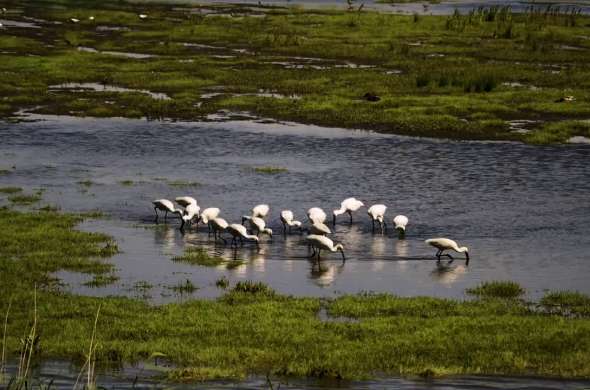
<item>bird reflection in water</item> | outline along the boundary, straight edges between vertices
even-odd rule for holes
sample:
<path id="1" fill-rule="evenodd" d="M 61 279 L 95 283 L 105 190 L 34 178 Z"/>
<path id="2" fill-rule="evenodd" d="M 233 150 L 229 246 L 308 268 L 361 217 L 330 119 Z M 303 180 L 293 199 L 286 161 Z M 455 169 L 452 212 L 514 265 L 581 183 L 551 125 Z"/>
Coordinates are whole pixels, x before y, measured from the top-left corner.
<path id="1" fill-rule="evenodd" d="M 176 242 L 176 235 L 177 233 L 175 228 L 171 226 L 167 225 L 158 225 L 154 230 L 154 239 L 155 243 L 162 246 L 164 252 L 174 253 L 174 251 L 177 247 Z"/>
<path id="2" fill-rule="evenodd" d="M 431 276 L 442 284 L 451 285 L 461 278 L 467 271 L 467 267 L 464 265 L 452 265 L 448 263 L 437 263 L 436 268 L 431 272 Z"/>
<path id="3" fill-rule="evenodd" d="M 327 287 L 331 285 L 339 274 L 343 271 L 345 263 L 339 265 L 333 264 L 325 264 L 320 261 L 315 264 L 312 264 L 311 270 L 310 277 L 318 286 L 323 287 Z"/>
<path id="4" fill-rule="evenodd" d="M 400 259 L 397 263 L 399 270 L 403 270 L 407 269 L 408 265 L 408 261 L 403 259 L 408 258 L 409 250 L 409 246 L 408 241 L 404 240 L 396 240 L 394 244 L 394 253 L 396 257 Z"/>
<path id="5" fill-rule="evenodd" d="M 266 258 L 264 249 L 262 249 L 259 251 L 253 256 L 251 261 L 253 265 L 254 271 L 261 274 L 265 273 L 265 258 Z"/>
<path id="6" fill-rule="evenodd" d="M 382 259 L 385 255 L 387 248 L 387 237 L 383 236 L 375 236 L 371 244 L 371 248 L 370 252 L 374 260 L 371 267 L 373 271 L 381 271 L 385 265 L 385 261 Z"/>

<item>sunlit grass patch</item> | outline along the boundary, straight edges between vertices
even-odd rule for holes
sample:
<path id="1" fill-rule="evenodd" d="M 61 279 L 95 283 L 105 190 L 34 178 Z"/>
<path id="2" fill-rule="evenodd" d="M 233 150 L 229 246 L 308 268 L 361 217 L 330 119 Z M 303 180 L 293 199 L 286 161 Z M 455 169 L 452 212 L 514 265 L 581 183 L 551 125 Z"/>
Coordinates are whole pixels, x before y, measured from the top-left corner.
<path id="1" fill-rule="evenodd" d="M 466 292 L 471 295 L 475 295 L 484 298 L 506 298 L 511 299 L 518 298 L 526 292 L 518 283 L 509 281 L 491 281 L 481 283 L 479 286 L 466 289 Z"/>
<path id="2" fill-rule="evenodd" d="M 253 168 L 254 172 L 262 174 L 276 174 L 288 172 L 287 168 L 272 166 L 258 166 L 260 167 L 255 167 Z"/>

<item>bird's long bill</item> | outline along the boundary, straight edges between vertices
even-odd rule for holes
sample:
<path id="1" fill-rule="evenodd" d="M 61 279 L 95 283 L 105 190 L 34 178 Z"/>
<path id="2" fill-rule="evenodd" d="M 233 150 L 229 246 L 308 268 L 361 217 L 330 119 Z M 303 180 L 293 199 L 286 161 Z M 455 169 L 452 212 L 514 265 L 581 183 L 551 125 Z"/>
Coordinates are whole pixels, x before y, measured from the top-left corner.
<path id="1" fill-rule="evenodd" d="M 465 255 L 466 259 L 466 263 L 464 264 L 468 265 L 469 263 L 470 258 L 468 253 L 466 250 Z"/>
<path id="2" fill-rule="evenodd" d="M 342 256 L 343 262 L 347 261 L 346 260 L 345 255 L 343 250 L 340 250 L 340 252 Z"/>

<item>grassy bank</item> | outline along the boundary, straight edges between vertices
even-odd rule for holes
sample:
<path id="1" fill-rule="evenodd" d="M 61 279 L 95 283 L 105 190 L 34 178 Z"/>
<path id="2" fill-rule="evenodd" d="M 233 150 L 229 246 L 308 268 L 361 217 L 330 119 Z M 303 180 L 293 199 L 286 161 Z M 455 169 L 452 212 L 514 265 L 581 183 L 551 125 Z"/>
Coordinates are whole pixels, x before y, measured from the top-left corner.
<path id="1" fill-rule="evenodd" d="M 142 301 L 122 297 L 94 298 L 63 293 L 51 273 L 61 268 L 107 277 L 115 274 L 105 257 L 116 251 L 116 246 L 108 236 L 72 230 L 81 217 L 44 211 L 24 213 L 0 208 L 0 313 L 4 316 L 12 302 L 7 324 L 7 353 L 10 358 L 17 358 L 21 347 L 21 339 L 30 327 L 34 314 L 33 286 L 38 285 L 36 317 L 39 340 L 33 354 L 33 359 L 62 358 L 83 362 L 90 340 L 97 308 L 101 305 L 97 328 L 96 364 L 112 365 L 163 356 L 176 365 L 167 375 L 174 380 L 202 380 L 218 378 L 242 378 L 250 374 L 308 377 L 362 378 L 378 375 L 413 375 L 432 376 L 462 374 L 508 374 L 590 378 L 590 298 L 581 294 L 564 292 L 549 293 L 538 305 L 522 302 L 520 288 L 511 283 L 493 283 L 477 287 L 472 291 L 480 297 L 469 302 L 425 297 L 402 298 L 386 294 L 345 296 L 332 300 L 283 296 L 263 284 L 243 282 L 228 288 L 228 292 L 217 300 L 191 300 L 184 303 L 151 306 Z M 329 312 L 326 320 L 317 314 L 323 306 Z"/>
<path id="2" fill-rule="evenodd" d="M 220 110 L 246 111 L 265 117 L 331 126 L 372 129 L 392 133 L 460 139 L 517 140 L 534 143 L 559 143 L 575 136 L 590 136 L 586 120 L 590 117 L 590 17 L 543 7 L 517 16 L 504 9 L 487 9 L 466 15 L 438 16 L 413 16 L 381 14 L 361 11 L 309 10 L 295 8 L 222 5 L 175 7 L 168 5 L 130 5 L 122 2 L 56 1 L 9 1 L 6 19 L 38 24 L 38 28 L 5 27 L 0 33 L 0 73 L 0 115 L 7 117 L 25 107 L 41 113 L 78 115 L 189 119 L 201 119 Z M 138 12 L 148 15 L 140 20 Z M 43 19 L 33 22 L 28 17 Z"/>

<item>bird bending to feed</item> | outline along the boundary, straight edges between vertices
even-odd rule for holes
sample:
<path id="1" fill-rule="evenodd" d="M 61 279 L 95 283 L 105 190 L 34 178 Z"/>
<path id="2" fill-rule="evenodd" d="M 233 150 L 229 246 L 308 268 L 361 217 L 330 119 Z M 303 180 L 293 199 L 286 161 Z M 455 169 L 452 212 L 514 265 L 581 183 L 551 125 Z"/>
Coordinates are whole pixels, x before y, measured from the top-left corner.
<path id="1" fill-rule="evenodd" d="M 300 229 L 301 232 L 301 225 L 302 225 L 300 221 L 294 220 L 294 215 L 292 211 L 290 210 L 282 210 L 280 215 L 280 219 L 283 225 L 283 231 L 285 235 L 287 232 L 287 225 L 290 233 L 292 227 L 294 226 Z"/>
<path id="2" fill-rule="evenodd" d="M 251 218 L 256 217 L 264 219 L 268 214 L 270 210 L 270 207 L 266 204 L 259 204 L 252 208 L 251 213 L 251 215 L 242 217 L 242 224 L 246 221 L 250 220 Z"/>
<path id="3" fill-rule="evenodd" d="M 158 210 L 165 212 L 165 221 L 167 220 L 167 216 L 168 212 L 179 215 L 179 217 L 183 217 L 184 211 L 181 209 L 176 209 L 171 201 L 167 199 L 157 199 L 152 202 L 156 216 L 156 223 L 158 220 Z"/>
<path id="4" fill-rule="evenodd" d="M 198 204 L 196 199 L 192 197 L 188 196 L 182 196 L 180 197 L 176 197 L 175 200 L 179 205 L 183 207 L 187 207 L 188 205 L 193 204 L 197 205 Z"/>
<path id="5" fill-rule="evenodd" d="M 210 221 L 213 219 L 218 217 L 220 213 L 220 209 L 212 207 L 212 208 L 205 208 L 199 216 L 197 223 L 200 221 L 208 225 L 209 231 L 210 234 L 211 230 L 211 226 Z"/>
<path id="6" fill-rule="evenodd" d="M 398 216 L 394 217 L 393 222 L 395 226 L 395 228 L 398 232 L 398 238 L 402 239 L 405 237 L 406 225 L 407 225 L 409 221 L 407 217 L 403 215 L 396 215 Z"/>
<path id="7" fill-rule="evenodd" d="M 357 211 L 361 207 L 365 205 L 360 201 L 353 197 L 344 200 L 341 203 L 340 209 L 333 211 L 333 226 L 336 222 L 336 217 L 344 213 L 348 213 L 350 218 L 350 224 L 352 224 L 352 212 Z"/>
<path id="8" fill-rule="evenodd" d="M 323 223 L 317 222 L 310 224 L 309 228 L 306 228 L 306 230 L 309 234 L 314 235 L 323 235 L 332 234 L 331 230 L 328 226 Z"/>
<path id="9" fill-rule="evenodd" d="M 311 207 L 307 212 L 308 219 L 309 219 L 311 223 L 324 223 L 327 217 L 326 213 L 320 208 L 318 207 Z"/>
<path id="10" fill-rule="evenodd" d="M 228 224 L 226 220 L 222 218 L 218 217 L 217 217 L 210 220 L 210 224 L 212 229 L 214 233 L 214 238 L 215 240 L 220 239 L 226 244 L 226 240 L 220 234 L 228 228 Z"/>
<path id="11" fill-rule="evenodd" d="M 246 229 L 243 225 L 239 224 L 230 224 L 226 229 L 232 236 L 231 246 L 237 246 L 237 242 L 238 238 L 243 245 L 243 239 L 254 241 L 259 250 L 259 238 L 255 235 L 249 235 Z"/>
<path id="12" fill-rule="evenodd" d="M 271 239 L 272 237 L 272 229 L 266 227 L 266 223 L 265 222 L 262 218 L 258 217 L 252 217 L 247 221 L 249 221 L 252 231 L 255 231 L 258 237 L 261 233 L 269 235 Z"/>
<path id="13" fill-rule="evenodd" d="M 190 203 L 186 206 L 184 210 L 184 214 L 182 216 L 182 223 L 180 227 L 180 231 L 184 229 L 184 224 L 187 223 L 191 225 L 194 218 L 199 216 L 200 207 L 196 203 Z M 178 197 L 177 199 L 176 197 L 177 201 L 178 203 Z"/>
<path id="14" fill-rule="evenodd" d="M 372 230 L 374 233 L 375 227 L 375 222 L 378 221 L 381 228 L 381 232 L 383 235 L 386 224 L 384 219 L 384 215 L 387 209 L 387 206 L 380 204 L 376 204 L 371 206 L 368 210 L 368 214 L 371 219 L 372 223 Z"/>
<path id="15" fill-rule="evenodd" d="M 145 14 L 140 14 L 137 16 L 141 19 L 146 19 L 148 16 Z"/>
<path id="16" fill-rule="evenodd" d="M 468 248 L 464 246 L 460 248 L 457 243 L 453 240 L 446 238 L 434 238 L 425 240 L 425 244 L 426 243 L 438 249 L 436 256 L 439 262 L 442 255 L 450 258 L 451 262 L 455 259 L 449 254 L 442 254 L 446 250 L 451 250 L 455 251 L 459 253 L 465 253 L 466 259 L 466 266 L 469 262 Z"/>
<path id="17" fill-rule="evenodd" d="M 70 18 L 70 21 L 73 23 L 78 23 L 80 20 L 76 18 Z"/>
<path id="18" fill-rule="evenodd" d="M 343 244 L 336 244 L 329 238 L 325 236 L 319 235 L 309 235 L 305 238 L 309 244 L 313 249 L 313 254 L 309 257 L 313 258 L 316 255 L 318 260 L 320 260 L 321 250 L 327 250 L 331 252 L 335 252 L 340 251 L 342 256 L 343 262 L 345 261 L 344 248 Z"/>

